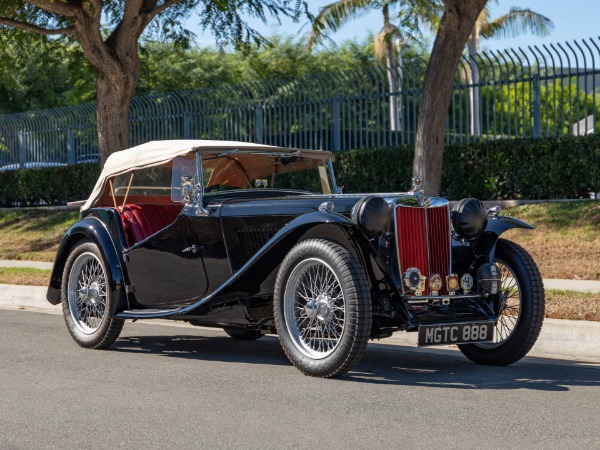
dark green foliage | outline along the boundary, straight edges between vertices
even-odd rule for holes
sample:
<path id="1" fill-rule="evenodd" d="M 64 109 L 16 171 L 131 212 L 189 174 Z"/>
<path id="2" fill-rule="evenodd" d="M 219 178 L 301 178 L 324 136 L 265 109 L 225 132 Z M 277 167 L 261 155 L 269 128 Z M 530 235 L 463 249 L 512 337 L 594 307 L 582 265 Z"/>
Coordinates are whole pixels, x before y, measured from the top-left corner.
<path id="1" fill-rule="evenodd" d="M 442 192 L 450 198 L 458 198 L 469 195 L 485 199 L 544 199 L 567 198 L 589 198 L 589 192 L 600 192 L 600 136 L 590 135 L 582 137 L 527 139 L 516 139 L 457 144 L 446 148 Z"/>
<path id="2" fill-rule="evenodd" d="M 70 201 L 87 199 L 93 188 L 100 173 L 99 164 L 80 164 L 70 166 L 20 170 L 0 172 L 0 207 L 44 205 L 57 205 L 64 204 Z"/>
<path id="3" fill-rule="evenodd" d="M 523 199 L 588 198 L 590 192 L 600 192 L 600 136 L 590 135 L 582 137 L 483 141 L 448 145 L 445 150 L 442 195 L 451 199 L 474 197 L 482 199 Z M 63 204 L 69 201 L 87 199 L 100 173 L 98 164 L 81 164 L 72 166 L 0 172 L 0 206 L 48 204 Z M 413 148 L 406 146 L 373 150 L 352 150 L 336 153 L 335 169 L 338 185 L 343 186 L 346 193 L 369 192 L 400 192 L 409 190 L 412 173 Z"/>
<path id="4" fill-rule="evenodd" d="M 482 199 L 521 199 L 588 198 L 590 192 L 600 192 L 600 136 L 591 135 L 583 137 L 531 139 L 517 139 L 473 142 L 448 145 L 445 150 L 442 189 L 442 196 L 454 199 L 470 196 Z M 407 146 L 392 149 L 370 150 L 354 150 L 337 153 L 336 171 L 339 186 L 344 186 L 344 192 L 385 192 L 404 191 L 409 188 L 412 171 L 413 149 Z"/>
<path id="5" fill-rule="evenodd" d="M 395 148 L 387 148 L 376 150 L 350 150 L 336 153 L 336 161 L 334 165 L 338 186 L 343 187 L 344 192 L 350 193 L 361 192 L 396 192 L 407 191 L 411 186 L 412 163 L 414 152 L 412 148 L 407 146 Z"/>

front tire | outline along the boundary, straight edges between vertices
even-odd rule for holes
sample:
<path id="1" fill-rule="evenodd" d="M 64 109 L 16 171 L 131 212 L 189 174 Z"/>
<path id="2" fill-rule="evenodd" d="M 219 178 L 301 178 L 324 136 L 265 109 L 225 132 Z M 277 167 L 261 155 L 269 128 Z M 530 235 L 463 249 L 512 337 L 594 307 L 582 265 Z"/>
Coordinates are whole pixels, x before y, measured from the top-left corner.
<path id="1" fill-rule="evenodd" d="M 545 303 L 543 282 L 537 266 L 529 254 L 522 247 L 515 243 L 504 239 L 498 239 L 494 261 L 501 273 L 501 297 L 494 334 L 494 339 L 491 343 L 469 344 L 459 345 L 460 349 L 466 357 L 477 363 L 486 365 L 503 366 L 512 364 L 518 361 L 528 353 L 535 343 L 540 333 L 544 316 Z"/>
<path id="2" fill-rule="evenodd" d="M 119 298 L 117 293 L 112 292 L 109 288 L 109 280 L 105 263 L 98 247 L 95 243 L 85 240 L 76 244 L 67 260 L 63 274 L 61 294 L 63 314 L 68 330 L 73 338 L 81 347 L 99 349 L 108 347 L 118 338 L 125 320 L 115 318 L 114 314 Z"/>
<path id="3" fill-rule="evenodd" d="M 372 313 L 368 282 L 363 268 L 352 253 L 337 243 L 321 239 L 313 239 L 300 242 L 288 253 L 279 270 L 274 288 L 274 309 L 275 323 L 280 342 L 285 353 L 294 366 L 307 375 L 322 377 L 338 377 L 351 370 L 361 358 L 369 339 L 372 323 Z"/>

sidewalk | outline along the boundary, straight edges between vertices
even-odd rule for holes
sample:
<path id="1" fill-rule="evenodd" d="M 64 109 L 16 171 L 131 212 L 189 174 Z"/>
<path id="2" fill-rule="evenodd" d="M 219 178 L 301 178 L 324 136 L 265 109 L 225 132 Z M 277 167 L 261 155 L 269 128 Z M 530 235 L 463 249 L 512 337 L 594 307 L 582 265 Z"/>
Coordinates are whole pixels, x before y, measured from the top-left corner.
<path id="1" fill-rule="evenodd" d="M 46 270 L 51 270 L 53 266 L 53 263 L 49 262 L 30 261 L 12 260 L 0 260 L 0 267 L 11 268 L 32 268 Z"/>

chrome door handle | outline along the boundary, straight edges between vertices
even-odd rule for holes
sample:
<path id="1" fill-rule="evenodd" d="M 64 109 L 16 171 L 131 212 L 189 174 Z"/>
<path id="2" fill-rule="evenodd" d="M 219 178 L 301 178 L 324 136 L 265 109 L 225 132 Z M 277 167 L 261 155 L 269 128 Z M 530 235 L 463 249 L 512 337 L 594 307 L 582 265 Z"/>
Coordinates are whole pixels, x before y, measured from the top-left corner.
<path id="1" fill-rule="evenodd" d="M 182 253 L 193 252 L 191 253 L 196 254 L 199 250 L 199 246 L 198 246 L 194 244 L 195 245 L 193 245 L 182 250 Z"/>

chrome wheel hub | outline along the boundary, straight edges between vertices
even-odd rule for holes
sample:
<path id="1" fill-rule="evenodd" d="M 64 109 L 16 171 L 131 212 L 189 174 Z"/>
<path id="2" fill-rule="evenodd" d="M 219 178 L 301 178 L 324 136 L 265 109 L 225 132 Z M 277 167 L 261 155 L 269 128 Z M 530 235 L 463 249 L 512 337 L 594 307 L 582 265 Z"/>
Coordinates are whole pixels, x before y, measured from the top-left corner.
<path id="1" fill-rule="evenodd" d="M 333 308 L 331 306 L 332 299 L 323 294 L 321 294 L 317 299 L 316 305 L 317 315 L 318 319 L 322 321 L 329 321 L 332 317 Z"/>
<path id="2" fill-rule="evenodd" d="M 342 287 L 334 271 L 325 261 L 315 258 L 311 258 L 301 262 L 292 270 L 285 288 L 284 297 L 285 322 L 291 338 L 297 349 L 305 355 L 314 359 L 322 359 L 331 354 L 338 346 L 345 329 L 345 305 Z"/>

